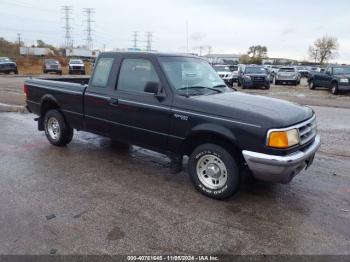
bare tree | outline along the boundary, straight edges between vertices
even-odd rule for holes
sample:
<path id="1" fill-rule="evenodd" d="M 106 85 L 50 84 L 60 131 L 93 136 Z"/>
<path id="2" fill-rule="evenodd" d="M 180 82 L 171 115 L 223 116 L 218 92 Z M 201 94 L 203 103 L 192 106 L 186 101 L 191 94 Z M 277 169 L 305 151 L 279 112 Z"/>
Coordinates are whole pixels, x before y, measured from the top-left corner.
<path id="1" fill-rule="evenodd" d="M 267 54 L 268 50 L 266 46 L 256 45 L 254 46 L 249 47 L 249 49 L 247 53 L 250 57 L 251 63 L 260 64 L 262 63 L 262 59 L 267 57 Z"/>
<path id="2" fill-rule="evenodd" d="M 323 64 L 330 60 L 330 59 L 335 58 L 337 54 L 337 50 L 339 49 L 338 39 L 333 37 L 325 36 L 322 37 L 317 39 L 312 46 L 309 47 L 309 55 L 311 59 L 315 60 L 315 63 L 318 62 L 321 64 Z"/>

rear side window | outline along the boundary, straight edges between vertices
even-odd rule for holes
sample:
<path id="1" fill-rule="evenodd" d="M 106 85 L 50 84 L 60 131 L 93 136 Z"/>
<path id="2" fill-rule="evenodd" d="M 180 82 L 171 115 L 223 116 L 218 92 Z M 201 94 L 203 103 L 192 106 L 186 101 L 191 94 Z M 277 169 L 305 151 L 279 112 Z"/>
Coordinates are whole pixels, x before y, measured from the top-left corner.
<path id="1" fill-rule="evenodd" d="M 117 88 L 119 90 L 129 91 L 144 92 L 145 87 L 148 82 L 160 82 L 157 74 L 151 62 L 147 60 L 143 59 L 124 59 L 120 71 L 118 83 Z"/>
<path id="2" fill-rule="evenodd" d="M 102 88 L 107 86 L 108 80 L 110 74 L 114 59 L 112 58 L 100 58 L 98 61 L 96 66 L 95 69 L 92 81 L 92 86 L 101 87 L 103 87 Z"/>

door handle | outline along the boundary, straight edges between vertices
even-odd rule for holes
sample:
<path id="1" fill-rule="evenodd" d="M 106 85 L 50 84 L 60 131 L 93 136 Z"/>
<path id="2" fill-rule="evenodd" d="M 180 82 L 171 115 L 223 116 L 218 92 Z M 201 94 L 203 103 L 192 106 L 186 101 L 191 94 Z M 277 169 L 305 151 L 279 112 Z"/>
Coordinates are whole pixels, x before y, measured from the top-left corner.
<path id="1" fill-rule="evenodd" d="M 118 106 L 118 100 L 119 99 L 111 98 L 109 102 L 110 105 L 113 106 Z"/>

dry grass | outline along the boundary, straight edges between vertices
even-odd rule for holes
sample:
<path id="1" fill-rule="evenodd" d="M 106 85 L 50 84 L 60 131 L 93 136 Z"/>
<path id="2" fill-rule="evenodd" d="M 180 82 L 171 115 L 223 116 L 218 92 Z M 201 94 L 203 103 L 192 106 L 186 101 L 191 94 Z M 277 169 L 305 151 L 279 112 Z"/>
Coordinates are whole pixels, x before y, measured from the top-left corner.
<path id="1" fill-rule="evenodd" d="M 19 74 L 28 75 L 36 75 L 43 74 L 42 66 L 43 64 L 43 60 L 45 59 L 32 56 L 27 56 L 25 57 L 21 57 L 16 60 L 18 67 Z M 64 57 L 51 57 L 58 60 L 59 60 L 62 66 L 62 73 L 64 74 L 68 74 L 68 61 L 69 60 Z M 91 63 L 87 62 L 85 62 L 86 72 L 86 74 L 90 75 L 92 71 L 92 67 Z"/>

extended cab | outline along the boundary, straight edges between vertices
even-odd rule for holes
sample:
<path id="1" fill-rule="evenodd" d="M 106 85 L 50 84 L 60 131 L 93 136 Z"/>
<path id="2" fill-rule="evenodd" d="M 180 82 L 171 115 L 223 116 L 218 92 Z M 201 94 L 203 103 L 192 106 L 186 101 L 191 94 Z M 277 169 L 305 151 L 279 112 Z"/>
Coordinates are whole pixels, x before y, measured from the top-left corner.
<path id="1" fill-rule="evenodd" d="M 350 91 L 350 66 L 341 66 L 338 65 L 334 66 L 328 66 L 324 72 L 318 72 L 311 74 L 308 81 L 310 89 L 314 89 L 318 87 L 325 87 L 329 89 L 331 93 L 335 95 L 339 93 L 339 91 Z"/>
<path id="2" fill-rule="evenodd" d="M 218 199 L 224 199 L 235 193 L 239 187 L 239 182 L 244 170 L 249 169 L 257 179 L 274 182 L 288 183 L 301 171 L 312 164 L 316 152 L 320 145 L 320 139 L 317 134 L 315 113 L 309 107 L 302 107 L 286 101 L 241 93 L 229 89 L 211 66 L 201 58 L 184 55 L 144 53 L 111 53 L 102 53 L 98 58 L 91 79 L 58 79 L 54 80 L 36 79 L 29 79 L 25 81 L 24 89 L 28 111 L 38 115 L 38 129 L 44 131 L 50 143 L 56 146 L 66 146 L 72 139 L 74 130 L 84 130 L 116 140 L 148 148 L 168 155 L 181 170 L 183 156 L 189 156 L 188 171 L 192 182 L 196 189 L 208 196 Z"/>

